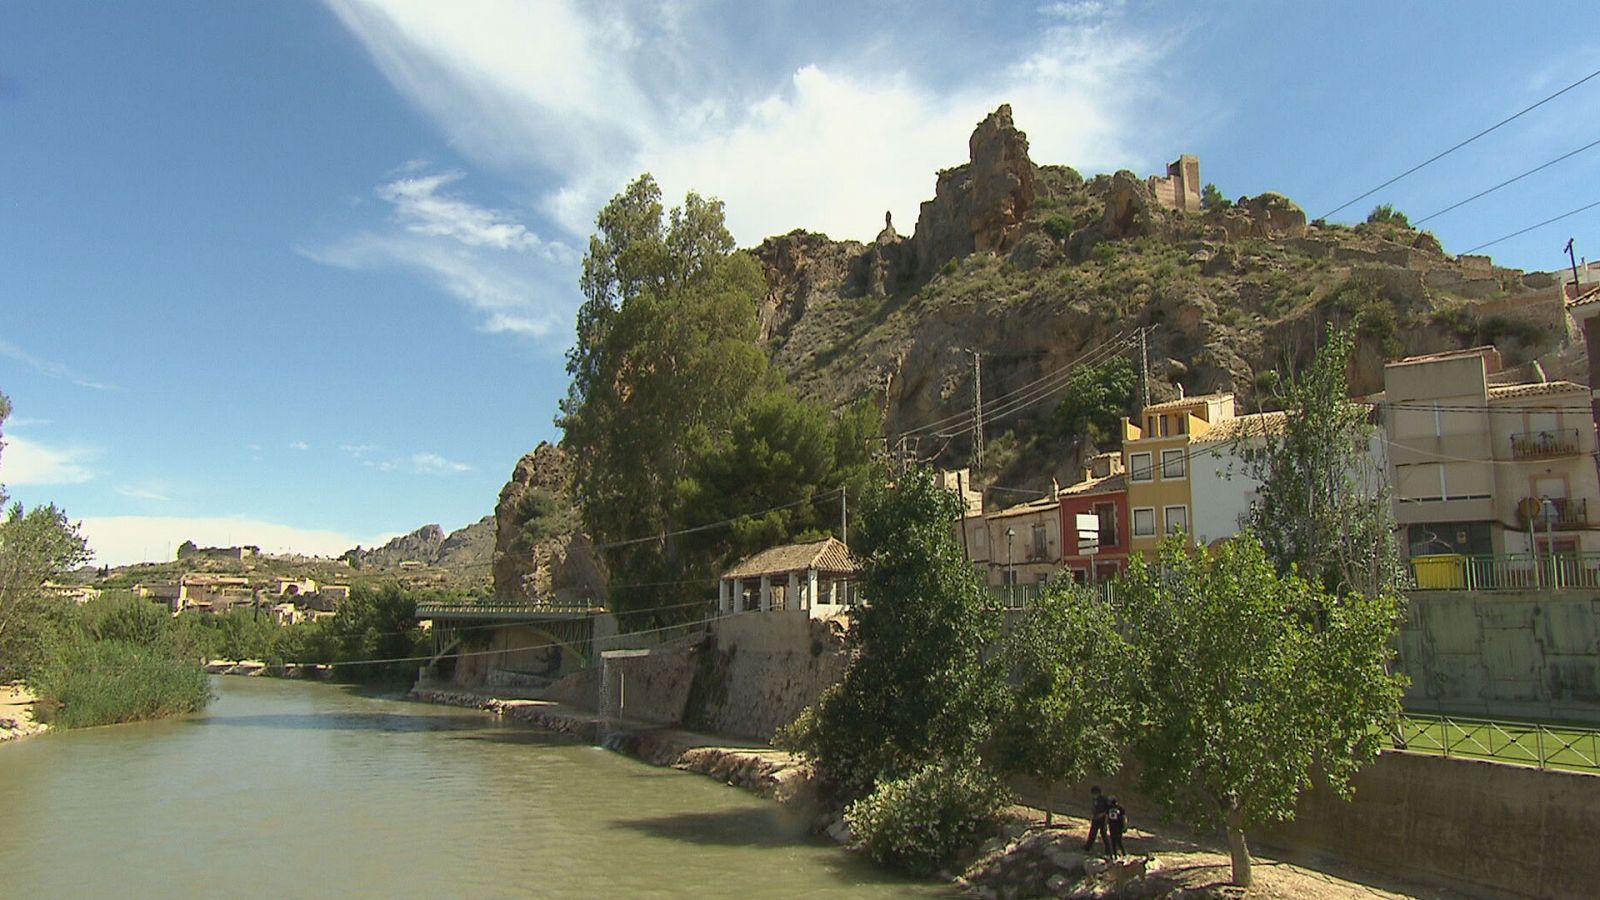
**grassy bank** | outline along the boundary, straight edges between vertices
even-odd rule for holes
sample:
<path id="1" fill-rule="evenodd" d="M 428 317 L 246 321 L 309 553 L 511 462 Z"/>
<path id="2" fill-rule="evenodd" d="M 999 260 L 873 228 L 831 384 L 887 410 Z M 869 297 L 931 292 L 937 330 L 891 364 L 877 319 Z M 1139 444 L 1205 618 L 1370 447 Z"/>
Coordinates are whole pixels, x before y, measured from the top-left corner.
<path id="1" fill-rule="evenodd" d="M 207 677 L 196 661 L 180 658 L 164 646 L 117 640 L 93 640 L 74 644 L 49 662 L 33 677 L 32 686 L 39 696 L 38 714 L 50 725 L 69 728 L 111 724 L 182 714 L 204 709 L 212 695 Z"/>

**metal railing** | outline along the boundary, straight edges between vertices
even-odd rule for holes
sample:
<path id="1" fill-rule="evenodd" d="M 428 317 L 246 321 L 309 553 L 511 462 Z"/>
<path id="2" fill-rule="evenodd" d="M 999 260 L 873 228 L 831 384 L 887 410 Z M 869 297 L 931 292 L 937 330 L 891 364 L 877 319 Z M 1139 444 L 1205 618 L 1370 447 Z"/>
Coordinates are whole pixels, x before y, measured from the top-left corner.
<path id="1" fill-rule="evenodd" d="M 447 617 L 451 615 L 516 614 L 527 614 L 533 616 L 556 613 L 565 614 L 583 613 L 593 611 L 599 606 L 594 602 L 584 599 L 567 602 L 548 601 L 498 601 L 486 600 L 434 601 L 419 603 L 416 608 L 417 618 Z"/>
<path id="2" fill-rule="evenodd" d="M 1557 429 L 1513 434 L 1510 438 L 1513 459 L 1537 459 L 1579 454 L 1582 450 L 1581 435 L 1579 429 Z"/>
<path id="3" fill-rule="evenodd" d="M 1533 526 L 1540 529 L 1548 527 L 1561 528 L 1582 527 L 1588 525 L 1587 510 L 1587 498 L 1528 498 L 1539 505 L 1539 512 L 1530 520 Z"/>
<path id="4" fill-rule="evenodd" d="M 1534 766 L 1538 768 L 1600 773 L 1600 730 L 1578 726 L 1573 727 L 1438 715 L 1406 713 L 1400 720 L 1392 743 L 1397 749 L 1454 757 L 1463 757 Z"/>
<path id="5" fill-rule="evenodd" d="M 1414 557 L 1410 562 L 1415 590 L 1543 590 L 1600 588 L 1600 553 L 1558 552 L 1552 555 L 1469 555 L 1446 554 Z"/>

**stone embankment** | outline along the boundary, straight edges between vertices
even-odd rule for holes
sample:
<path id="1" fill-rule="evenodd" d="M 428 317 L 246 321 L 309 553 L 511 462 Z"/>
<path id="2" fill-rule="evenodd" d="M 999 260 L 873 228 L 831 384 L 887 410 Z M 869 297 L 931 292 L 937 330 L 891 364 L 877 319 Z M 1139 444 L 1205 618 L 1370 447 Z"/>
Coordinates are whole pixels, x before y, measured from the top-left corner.
<path id="1" fill-rule="evenodd" d="M 42 733 L 48 730 L 48 726 L 34 720 L 33 709 L 37 698 L 22 685 L 12 685 L 0 685 L 0 743 L 6 742 Z"/>
<path id="2" fill-rule="evenodd" d="M 333 666 L 323 664 L 304 664 L 292 663 L 279 666 L 271 666 L 260 660 L 211 660 L 203 666 L 207 674 L 217 674 L 256 677 L 271 676 L 269 677 L 329 679 L 333 674 Z"/>

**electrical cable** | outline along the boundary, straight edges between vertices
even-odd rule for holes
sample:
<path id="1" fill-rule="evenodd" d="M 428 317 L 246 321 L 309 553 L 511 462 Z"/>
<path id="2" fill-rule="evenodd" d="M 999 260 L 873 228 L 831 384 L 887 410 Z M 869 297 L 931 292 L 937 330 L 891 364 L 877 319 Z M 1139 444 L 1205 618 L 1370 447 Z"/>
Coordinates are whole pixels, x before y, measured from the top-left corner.
<path id="1" fill-rule="evenodd" d="M 1487 189 L 1413 222 L 1412 226 L 1420 226 L 1428 221 L 1509 185 L 1584 151 L 1600 145 L 1599 139 L 1580 148 L 1576 149 Z"/>
<path id="2" fill-rule="evenodd" d="M 1468 138 L 1440 153 L 1329 211 L 1318 218 L 1324 219 L 1365 198 L 1401 180 L 1425 167 L 1466 146 L 1535 109 L 1600 75 L 1600 70 L 1596 70 L 1588 75 Z"/>
<path id="3" fill-rule="evenodd" d="M 1487 242 L 1478 245 L 1465 251 L 1461 255 L 1467 255 L 1502 242 L 1593 208 L 1600 205 L 1600 201 L 1596 201 L 1551 218 Z"/>

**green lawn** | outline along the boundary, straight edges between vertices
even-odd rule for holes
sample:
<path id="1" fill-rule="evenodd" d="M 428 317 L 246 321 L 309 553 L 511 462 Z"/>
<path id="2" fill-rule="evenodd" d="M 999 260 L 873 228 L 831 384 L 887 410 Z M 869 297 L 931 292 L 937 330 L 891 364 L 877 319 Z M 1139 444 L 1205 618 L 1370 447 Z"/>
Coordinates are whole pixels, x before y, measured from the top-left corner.
<path id="1" fill-rule="evenodd" d="M 1600 730 L 1529 723 L 1415 715 L 1402 717 L 1401 730 L 1405 749 L 1416 752 L 1492 760 L 1576 771 L 1600 773 Z"/>

